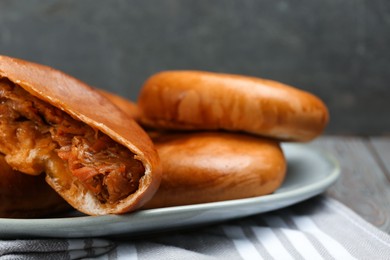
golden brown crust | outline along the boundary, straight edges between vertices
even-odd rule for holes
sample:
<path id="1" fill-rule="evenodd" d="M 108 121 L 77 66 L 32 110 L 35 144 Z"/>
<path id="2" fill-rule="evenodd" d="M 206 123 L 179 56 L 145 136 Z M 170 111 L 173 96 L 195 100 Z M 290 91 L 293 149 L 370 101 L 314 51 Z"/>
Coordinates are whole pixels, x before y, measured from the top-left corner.
<path id="1" fill-rule="evenodd" d="M 13 170 L 6 162 L 3 155 L 0 155 L 0 217 L 4 218 L 28 218 L 45 216 L 69 209 L 70 205 L 68 204 L 45 182 L 44 175 L 38 176 L 32 176 Z"/>
<path id="2" fill-rule="evenodd" d="M 328 121 L 328 112 L 326 107 L 320 99 L 311 94 L 275 81 L 243 76 L 196 71 L 167 71 L 153 75 L 147 80 L 142 88 L 138 101 L 142 123 L 146 126 L 158 128 L 177 129 L 221 129 L 247 132 L 284 140 L 301 141 L 308 141 L 322 133 Z"/>
<path id="3" fill-rule="evenodd" d="M 49 67 L 5 56 L 0 56 L 0 77 L 4 77 L 23 88 L 32 95 L 64 111 L 74 118 L 83 122 L 95 129 L 99 130 L 127 148 L 135 154 L 136 159 L 142 162 L 145 168 L 145 174 L 140 183 L 139 188 L 135 193 L 113 205 L 103 205 L 79 185 L 71 184 L 70 189 L 64 189 L 57 181 L 55 177 L 47 175 L 46 181 L 73 206 L 82 212 L 93 215 L 99 215 L 113 213 L 122 213 L 137 209 L 153 196 L 158 187 L 160 180 L 161 170 L 158 156 L 150 139 L 138 124 L 104 97 L 87 85 L 72 77 Z"/>
<path id="4" fill-rule="evenodd" d="M 220 132 L 176 133 L 160 133 L 154 131 L 151 135 L 159 153 L 163 166 L 163 178 L 159 189 L 153 198 L 143 208 L 153 208 L 211 202 L 252 197 L 272 193 L 280 186 L 284 178 L 286 170 L 286 161 L 278 142 L 262 138 L 257 138 L 252 136 Z"/>

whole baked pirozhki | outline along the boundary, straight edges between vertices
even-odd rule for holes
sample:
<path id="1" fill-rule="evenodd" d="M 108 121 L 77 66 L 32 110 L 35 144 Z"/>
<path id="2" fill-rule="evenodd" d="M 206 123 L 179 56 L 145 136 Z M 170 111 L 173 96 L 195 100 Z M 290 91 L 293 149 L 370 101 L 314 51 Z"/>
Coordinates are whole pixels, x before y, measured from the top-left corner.
<path id="1" fill-rule="evenodd" d="M 285 177 L 287 165 L 282 149 L 277 141 L 243 134 L 222 132 L 209 132 L 174 133 L 160 132 L 150 133 L 158 151 L 163 167 L 163 172 L 161 184 L 155 196 L 145 204 L 144 208 L 155 208 L 222 201 L 246 198 L 270 194 L 280 187 Z"/>
<path id="2" fill-rule="evenodd" d="M 157 153 L 149 137 L 135 121 L 90 87 L 78 80 L 61 72 L 45 66 L 0 55 L 0 152 L 5 155 L 6 162 L 13 168 L 21 172 L 32 175 L 46 174 L 46 182 L 74 207 L 80 211 L 92 215 L 114 214 L 129 212 L 140 207 L 153 196 L 159 185 L 161 177 L 161 167 Z"/>
<path id="3" fill-rule="evenodd" d="M 309 93 L 275 81 L 251 77 L 198 71 L 164 71 L 151 76 L 144 84 L 138 99 L 141 121 L 146 126 L 155 128 L 176 129 L 201 129 L 205 130 L 222 129 L 234 131 L 241 131 L 282 140 L 297 141 L 308 141 L 320 135 L 327 124 L 329 115 L 325 104 L 317 97 Z"/>

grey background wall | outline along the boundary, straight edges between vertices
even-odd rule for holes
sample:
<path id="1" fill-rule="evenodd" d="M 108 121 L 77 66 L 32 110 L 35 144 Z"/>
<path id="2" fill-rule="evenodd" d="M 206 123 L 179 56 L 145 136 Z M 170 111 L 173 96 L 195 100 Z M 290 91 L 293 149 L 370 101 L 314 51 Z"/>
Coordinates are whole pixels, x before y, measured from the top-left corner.
<path id="1" fill-rule="evenodd" d="M 390 27 L 390 2 L 385 0 L 329 0 L 325 1 L 301 0 L 292 1 L 282 0 L 216 0 L 212 1 L 190 0 L 109 1 L 97 0 L 36 0 L 22 1 L 0 0 L 0 54 L 22 58 L 58 68 L 94 86 L 112 91 L 134 100 L 144 80 L 153 73 L 169 69 L 194 69 L 250 75 L 273 79 L 307 90 L 319 96 L 329 105 L 331 121 L 326 133 L 331 134 L 383 134 L 390 133 Z"/>

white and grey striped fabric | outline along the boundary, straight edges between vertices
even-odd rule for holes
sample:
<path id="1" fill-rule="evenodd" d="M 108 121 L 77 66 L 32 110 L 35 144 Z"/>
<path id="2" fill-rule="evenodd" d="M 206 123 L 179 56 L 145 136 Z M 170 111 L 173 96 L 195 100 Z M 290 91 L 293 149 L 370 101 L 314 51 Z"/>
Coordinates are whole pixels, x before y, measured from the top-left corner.
<path id="1" fill-rule="evenodd" d="M 110 259 L 200 259 L 325 259 L 390 259 L 390 236 L 365 221 L 342 204 L 328 197 L 320 196 L 291 207 L 276 211 L 193 230 L 179 231 L 141 238 L 116 241 L 103 239 L 45 240 L 28 240 L 0 241 L 0 259 Z"/>

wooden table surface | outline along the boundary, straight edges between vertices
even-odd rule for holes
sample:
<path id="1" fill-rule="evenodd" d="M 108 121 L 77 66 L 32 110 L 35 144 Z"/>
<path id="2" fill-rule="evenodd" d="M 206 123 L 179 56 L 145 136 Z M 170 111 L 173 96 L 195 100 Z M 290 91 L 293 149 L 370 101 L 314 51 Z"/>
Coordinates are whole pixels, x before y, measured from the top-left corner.
<path id="1" fill-rule="evenodd" d="M 326 191 L 327 194 L 341 202 L 353 210 L 367 221 L 384 231 L 390 234 L 390 136 L 378 137 L 338 136 L 324 136 L 315 140 L 309 144 L 332 153 L 338 159 L 341 169 L 341 173 L 340 177 L 336 183 Z"/>

